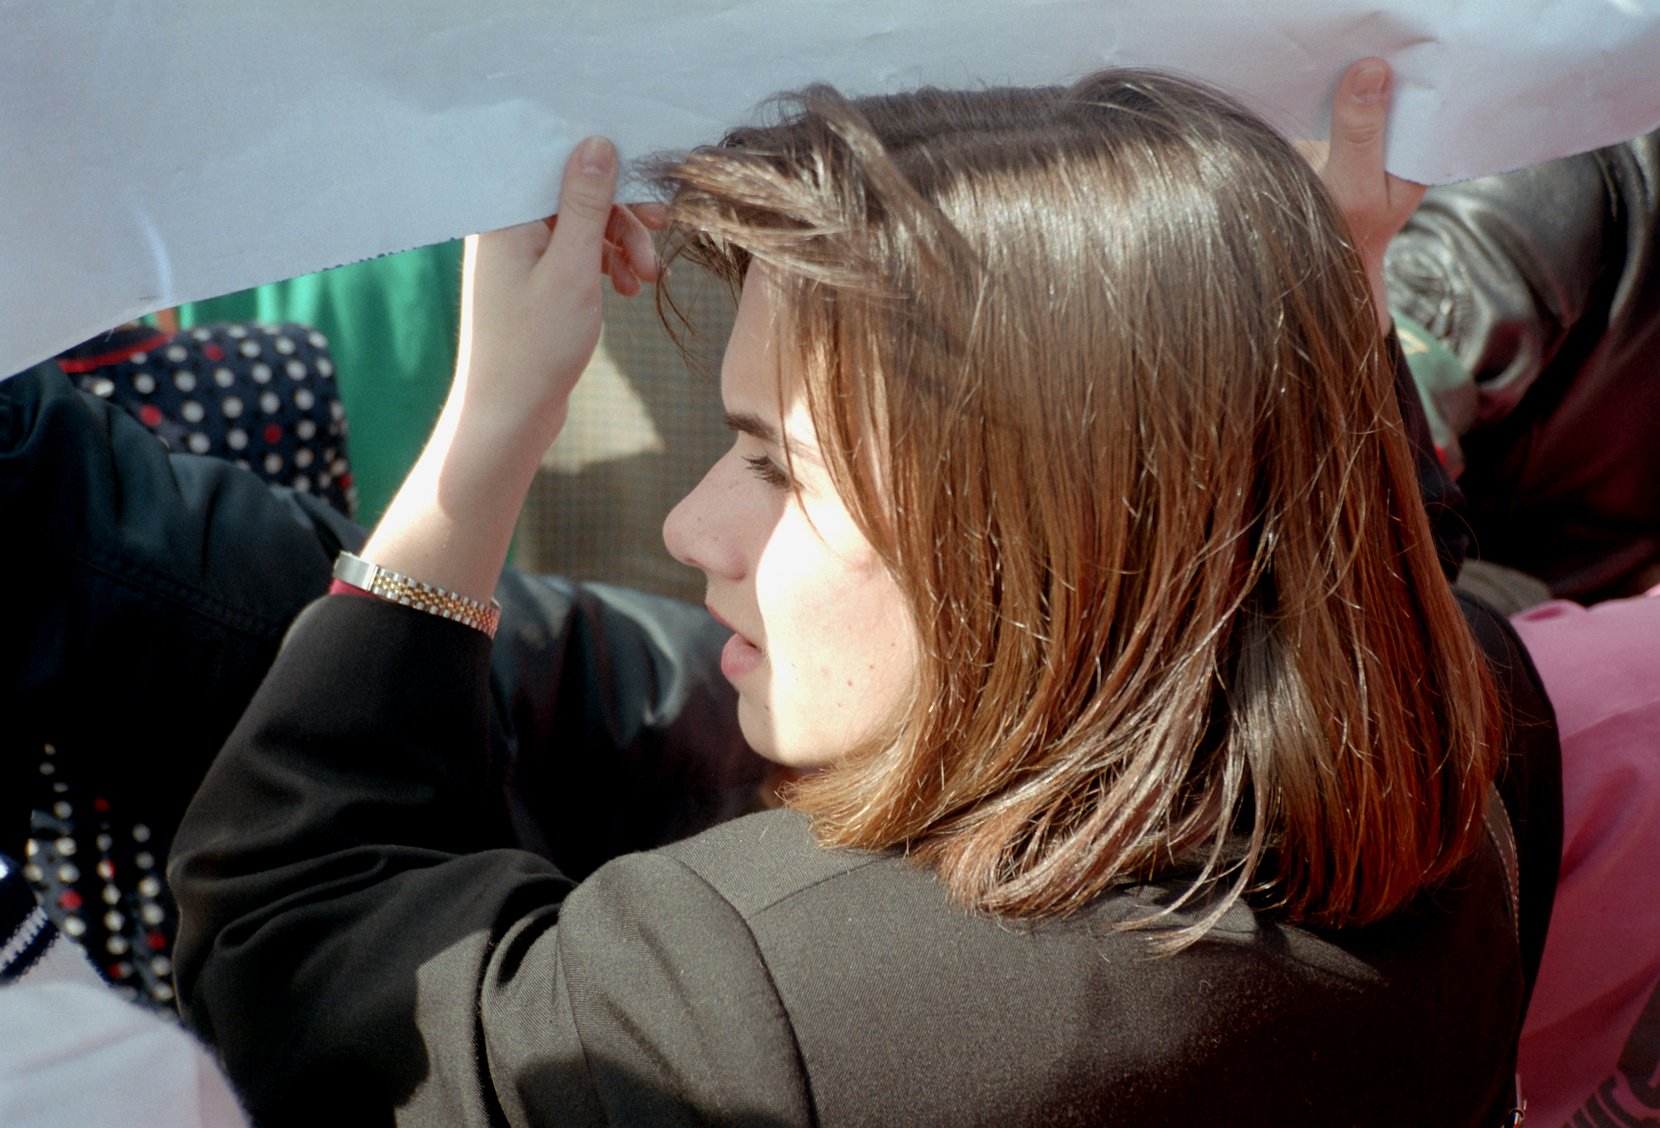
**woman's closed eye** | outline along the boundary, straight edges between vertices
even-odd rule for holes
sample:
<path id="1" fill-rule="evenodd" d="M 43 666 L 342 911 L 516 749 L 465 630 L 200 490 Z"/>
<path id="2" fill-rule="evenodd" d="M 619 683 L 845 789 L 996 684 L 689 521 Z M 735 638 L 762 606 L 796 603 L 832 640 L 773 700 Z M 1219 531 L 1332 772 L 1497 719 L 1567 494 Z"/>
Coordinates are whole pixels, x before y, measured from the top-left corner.
<path id="1" fill-rule="evenodd" d="M 791 488 L 792 482 L 787 472 L 770 457 L 765 455 L 749 455 L 742 458 L 753 475 L 767 485 L 781 490 Z"/>

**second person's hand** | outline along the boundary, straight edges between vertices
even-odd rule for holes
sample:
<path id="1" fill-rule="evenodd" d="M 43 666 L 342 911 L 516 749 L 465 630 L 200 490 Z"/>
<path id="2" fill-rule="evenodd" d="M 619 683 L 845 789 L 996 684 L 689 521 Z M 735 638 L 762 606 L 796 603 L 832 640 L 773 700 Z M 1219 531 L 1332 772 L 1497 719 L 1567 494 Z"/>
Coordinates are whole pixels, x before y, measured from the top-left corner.
<path id="1" fill-rule="evenodd" d="M 1385 164 L 1385 148 L 1393 79 L 1387 63 L 1379 58 L 1364 58 L 1351 65 L 1340 78 L 1331 106 L 1331 135 L 1328 142 L 1299 141 L 1298 148 L 1314 167 L 1349 225 L 1352 238 L 1365 267 L 1382 329 L 1388 331 L 1389 317 L 1383 283 L 1383 256 L 1390 240 L 1407 221 L 1424 195 L 1424 186 L 1388 173 Z"/>

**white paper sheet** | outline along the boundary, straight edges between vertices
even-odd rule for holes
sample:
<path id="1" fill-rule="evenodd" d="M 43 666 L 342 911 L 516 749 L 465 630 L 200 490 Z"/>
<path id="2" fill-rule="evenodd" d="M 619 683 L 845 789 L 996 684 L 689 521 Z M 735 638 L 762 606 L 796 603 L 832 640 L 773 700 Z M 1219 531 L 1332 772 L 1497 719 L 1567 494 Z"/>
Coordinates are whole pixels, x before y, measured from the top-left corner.
<path id="1" fill-rule="evenodd" d="M 713 141 L 776 91 L 825 80 L 857 95 L 935 84 L 1059 83 L 1109 64 L 1156 64 L 1202 76 L 1239 94 L 1291 132 L 1323 137 L 1328 93 L 1344 65 L 1368 53 L 1388 57 L 1397 73 L 1389 164 L 1396 173 L 1433 183 L 1509 168 L 1626 139 L 1660 125 L 1660 0 L 1206 0 L 609 0 L 166 0 L 0 0 L 0 374 L 13 372 L 129 318 L 158 308 L 542 215 L 551 209 L 565 152 L 589 132 L 614 137 L 626 158 Z"/>

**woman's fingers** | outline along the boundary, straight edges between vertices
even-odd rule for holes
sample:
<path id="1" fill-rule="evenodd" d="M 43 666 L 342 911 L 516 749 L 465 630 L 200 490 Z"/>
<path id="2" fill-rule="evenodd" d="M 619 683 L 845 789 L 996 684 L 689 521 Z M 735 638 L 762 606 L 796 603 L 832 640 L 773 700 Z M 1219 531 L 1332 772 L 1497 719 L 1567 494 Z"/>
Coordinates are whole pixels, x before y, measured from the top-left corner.
<path id="1" fill-rule="evenodd" d="M 656 247 L 651 232 L 635 208 L 613 207 L 606 234 L 606 241 L 620 250 L 630 270 L 638 279 L 654 282 L 658 279 L 659 269 Z"/>
<path id="2" fill-rule="evenodd" d="M 668 220 L 668 210 L 666 205 L 659 203 L 641 203 L 628 206 L 628 210 L 648 229 L 654 231 L 661 231 L 667 228 Z"/>
<path id="3" fill-rule="evenodd" d="M 552 268 L 580 271 L 583 264 L 600 264 L 607 230 L 611 217 L 618 170 L 615 147 L 604 137 L 589 137 L 578 144 L 567 161 L 561 185 L 557 222 L 552 225 L 552 233 L 544 261 Z"/>
<path id="4" fill-rule="evenodd" d="M 610 277 L 614 291 L 623 296 L 630 297 L 636 296 L 642 288 L 641 280 L 631 265 L 627 252 L 621 248 L 608 241 L 605 246 L 605 251 L 602 266 L 603 272 Z"/>
<path id="5" fill-rule="evenodd" d="M 602 271 L 611 274 L 623 290 L 639 288 L 633 265 L 606 248 L 619 165 L 614 147 L 603 138 L 589 138 L 575 147 L 563 170 L 557 222 L 535 222 L 481 235 L 471 242 L 463 290 L 463 331 L 457 387 L 474 409 L 470 417 L 491 419 L 525 431 L 532 446 L 547 443 L 562 425 L 570 391 L 588 362 L 600 336 Z"/>
<path id="6" fill-rule="evenodd" d="M 645 282 L 656 282 L 660 274 L 660 266 L 650 228 L 651 222 L 661 225 L 664 221 L 661 205 L 634 205 L 629 207 L 615 206 L 611 208 L 604 234 L 601 271 L 611 279 L 613 290 L 624 296 L 632 297 L 640 293 Z M 548 224 L 556 229 L 558 225 L 551 219 Z M 640 215 L 641 209 L 651 209 L 644 215 Z"/>
<path id="7" fill-rule="evenodd" d="M 659 204 L 641 204 L 624 207 L 613 204 L 618 171 L 615 148 L 604 138 L 591 137 L 578 144 L 568 159 L 561 187 L 559 213 L 537 225 L 543 230 L 545 258 L 551 270 L 585 269 L 582 264 L 597 262 L 618 293 L 628 296 L 639 294 L 643 282 L 655 282 L 659 276 L 659 264 L 651 232 L 666 226 L 666 208 Z"/>

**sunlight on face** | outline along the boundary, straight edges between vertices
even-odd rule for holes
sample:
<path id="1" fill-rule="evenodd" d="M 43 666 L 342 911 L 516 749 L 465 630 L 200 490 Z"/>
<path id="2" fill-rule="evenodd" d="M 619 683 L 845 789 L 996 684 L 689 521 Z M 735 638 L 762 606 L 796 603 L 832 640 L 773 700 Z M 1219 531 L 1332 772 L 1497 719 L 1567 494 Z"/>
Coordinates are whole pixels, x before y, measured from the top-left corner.
<path id="1" fill-rule="evenodd" d="M 754 271 L 744 286 L 720 381 L 728 425 L 738 434 L 732 447 L 668 516 L 664 541 L 675 558 L 705 572 L 710 613 L 735 633 L 722 652 L 722 671 L 738 689 L 740 726 L 752 747 L 772 760 L 797 767 L 821 767 L 836 761 L 893 717 L 910 692 L 917 665 L 917 637 L 898 589 L 831 483 L 798 385 L 781 397 L 774 300 L 763 275 Z"/>

